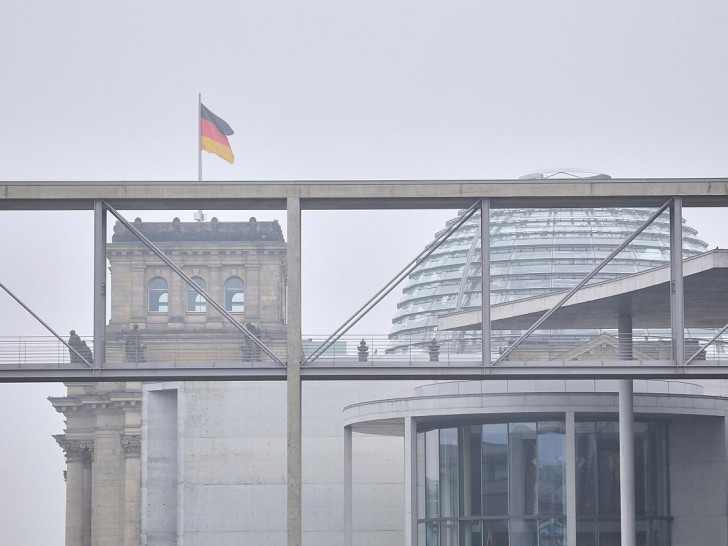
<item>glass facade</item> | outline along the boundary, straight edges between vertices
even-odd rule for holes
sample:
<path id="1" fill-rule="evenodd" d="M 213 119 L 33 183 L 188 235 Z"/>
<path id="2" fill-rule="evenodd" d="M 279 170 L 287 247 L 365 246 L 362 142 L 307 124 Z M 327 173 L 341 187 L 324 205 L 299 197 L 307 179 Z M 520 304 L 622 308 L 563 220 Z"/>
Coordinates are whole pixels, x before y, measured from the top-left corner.
<path id="1" fill-rule="evenodd" d="M 648 208 L 609 208 L 605 209 L 493 209 L 490 214 L 491 238 L 491 305 L 571 288 L 577 284 L 654 212 Z M 435 333 L 438 315 L 481 306 L 481 286 L 480 216 L 478 212 L 469 219 L 444 243 L 433 252 L 407 279 L 393 321 L 390 352 L 402 351 L 413 345 L 425 345 L 436 335 L 442 340 L 450 340 L 451 333 Z M 592 282 L 602 281 L 664 265 L 669 263 L 669 215 L 664 213 L 595 277 Z M 683 256 L 688 257 L 704 252 L 707 246 L 688 225 L 683 225 Z M 457 333 L 455 352 L 480 351 L 480 331 Z"/>
<path id="2" fill-rule="evenodd" d="M 493 422 L 445 427 L 418 431 L 417 448 L 418 534 L 419 546 L 566 546 L 566 433 L 564 420 L 554 420 Z M 577 517 L 576 526 L 578 546 L 610 546 L 619 544 L 619 456 L 618 423 L 611 421 L 577 421 L 575 428 L 575 474 Z M 638 546 L 669 546 L 668 468 L 667 463 L 667 425 L 661 422 L 635 422 L 635 462 L 637 541 Z"/>

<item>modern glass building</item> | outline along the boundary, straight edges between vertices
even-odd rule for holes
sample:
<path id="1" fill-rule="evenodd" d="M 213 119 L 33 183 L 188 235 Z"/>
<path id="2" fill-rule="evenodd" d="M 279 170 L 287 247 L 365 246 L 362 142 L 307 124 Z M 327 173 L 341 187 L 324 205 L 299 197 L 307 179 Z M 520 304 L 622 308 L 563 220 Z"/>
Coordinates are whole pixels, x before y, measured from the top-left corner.
<path id="1" fill-rule="evenodd" d="M 491 305 L 568 289 L 576 285 L 653 213 L 649 208 L 624 208 L 594 209 L 564 208 L 540 209 L 492 209 L 490 215 L 491 237 Z M 436 334 L 437 316 L 481 306 L 481 288 L 480 212 L 476 212 L 444 243 L 431 254 L 407 279 L 392 322 L 390 352 L 398 352 L 415 345 L 423 346 L 437 336 L 440 341 L 449 340 L 454 335 L 456 352 L 480 352 L 480 331 Z M 633 242 L 607 265 L 591 282 L 599 282 L 669 264 L 669 214 L 665 212 Z M 696 229 L 683 225 L 683 256 L 690 257 L 704 252 L 708 245 L 697 237 Z M 529 174 L 528 178 L 542 178 L 551 176 L 584 178 L 583 173 L 558 173 Z M 493 351 L 497 353 L 500 344 L 506 343 L 507 332 L 494 337 Z M 552 335 L 549 331 L 539 335 Z"/>
<path id="2" fill-rule="evenodd" d="M 405 545 L 412 546 L 617 546 L 621 544 L 620 479 L 620 452 L 618 382 L 614 380 L 570 380 L 514 381 L 492 380 L 444 382 L 417 387 L 413 397 L 378 400 L 351 405 L 343 413 L 350 443 L 352 433 L 404 437 L 404 463 Z M 728 397 L 704 396 L 702 387 L 682 382 L 645 380 L 634 382 L 634 487 L 636 546 L 705 546 L 728 543 L 728 515 L 725 442 L 728 419 Z M 354 468 L 368 460 L 353 453 Z"/>

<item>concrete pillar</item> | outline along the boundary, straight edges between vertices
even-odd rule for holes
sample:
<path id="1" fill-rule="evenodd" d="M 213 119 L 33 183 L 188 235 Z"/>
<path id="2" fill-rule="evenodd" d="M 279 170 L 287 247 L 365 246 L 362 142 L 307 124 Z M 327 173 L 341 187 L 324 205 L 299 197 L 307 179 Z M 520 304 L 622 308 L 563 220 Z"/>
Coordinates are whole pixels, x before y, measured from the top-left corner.
<path id="1" fill-rule="evenodd" d="M 344 546 L 352 546 L 353 542 L 353 519 L 352 515 L 353 501 L 353 486 L 352 481 L 353 477 L 352 440 L 352 429 L 348 426 L 344 428 Z"/>
<path id="2" fill-rule="evenodd" d="M 633 393 L 633 381 L 629 379 L 621 379 L 619 383 L 619 441 L 620 457 L 619 461 L 620 479 L 621 544 L 621 546 L 636 546 L 635 499 L 634 466 Z"/>
<path id="3" fill-rule="evenodd" d="M 682 197 L 675 197 L 670 208 L 670 239 L 671 283 L 670 297 L 671 309 L 672 344 L 673 359 L 678 367 L 685 362 L 684 349 L 684 303 L 682 249 Z"/>
<path id="4" fill-rule="evenodd" d="M 302 356 L 301 291 L 301 210 L 299 198 L 287 198 L 287 254 L 288 272 L 287 375 L 287 541 L 288 546 L 301 546 L 302 538 L 302 397 L 300 367 Z"/>
<path id="5" fill-rule="evenodd" d="M 566 458 L 566 505 L 567 527 L 567 546 L 577 546 L 576 540 L 577 536 L 576 491 L 576 461 L 575 452 L 576 448 L 575 435 L 575 415 L 573 410 L 565 413 L 566 436 L 565 440 Z"/>
<path id="6" fill-rule="evenodd" d="M 405 417 L 404 428 L 404 489 L 405 493 L 404 498 L 405 506 L 404 514 L 405 518 L 404 525 L 404 546 L 417 546 L 417 444 L 416 421 L 413 417 Z"/>
<path id="7" fill-rule="evenodd" d="M 94 200 L 94 207 L 94 320 L 93 325 L 94 347 L 94 366 L 99 367 L 103 366 L 105 359 L 105 336 L 106 314 L 106 275 L 107 271 L 106 264 L 106 240 L 107 234 L 106 211 L 102 200 Z"/>
<path id="8" fill-rule="evenodd" d="M 485 198 L 481 200 L 481 311 L 482 333 L 482 358 L 484 366 L 490 365 L 491 361 L 490 312 L 490 209 L 490 200 Z M 467 270 L 463 274 L 468 275 Z"/>

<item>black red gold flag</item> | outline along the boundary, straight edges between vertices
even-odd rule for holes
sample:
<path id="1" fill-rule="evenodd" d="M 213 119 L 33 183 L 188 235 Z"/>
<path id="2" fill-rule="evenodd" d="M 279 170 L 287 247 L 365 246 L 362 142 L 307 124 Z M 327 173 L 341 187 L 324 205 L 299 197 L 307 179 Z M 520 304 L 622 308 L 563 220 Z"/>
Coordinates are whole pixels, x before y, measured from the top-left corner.
<path id="1" fill-rule="evenodd" d="M 203 150 L 217 155 L 232 164 L 234 161 L 234 155 L 228 140 L 227 136 L 235 134 L 228 123 L 200 103 L 200 116 L 201 146 Z"/>

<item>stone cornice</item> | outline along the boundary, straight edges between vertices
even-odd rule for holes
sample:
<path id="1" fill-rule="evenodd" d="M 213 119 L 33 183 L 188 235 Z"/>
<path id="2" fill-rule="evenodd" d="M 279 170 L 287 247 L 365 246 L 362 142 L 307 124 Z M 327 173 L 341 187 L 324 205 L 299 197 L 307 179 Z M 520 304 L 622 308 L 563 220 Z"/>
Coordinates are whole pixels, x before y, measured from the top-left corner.
<path id="1" fill-rule="evenodd" d="M 127 411 L 132 410 L 141 411 L 142 397 L 140 392 L 134 393 L 111 393 L 107 395 L 80 395 L 64 397 L 51 397 L 49 400 L 55 409 L 60 413 L 64 414 L 86 412 L 92 412 L 100 410 L 123 410 Z"/>

